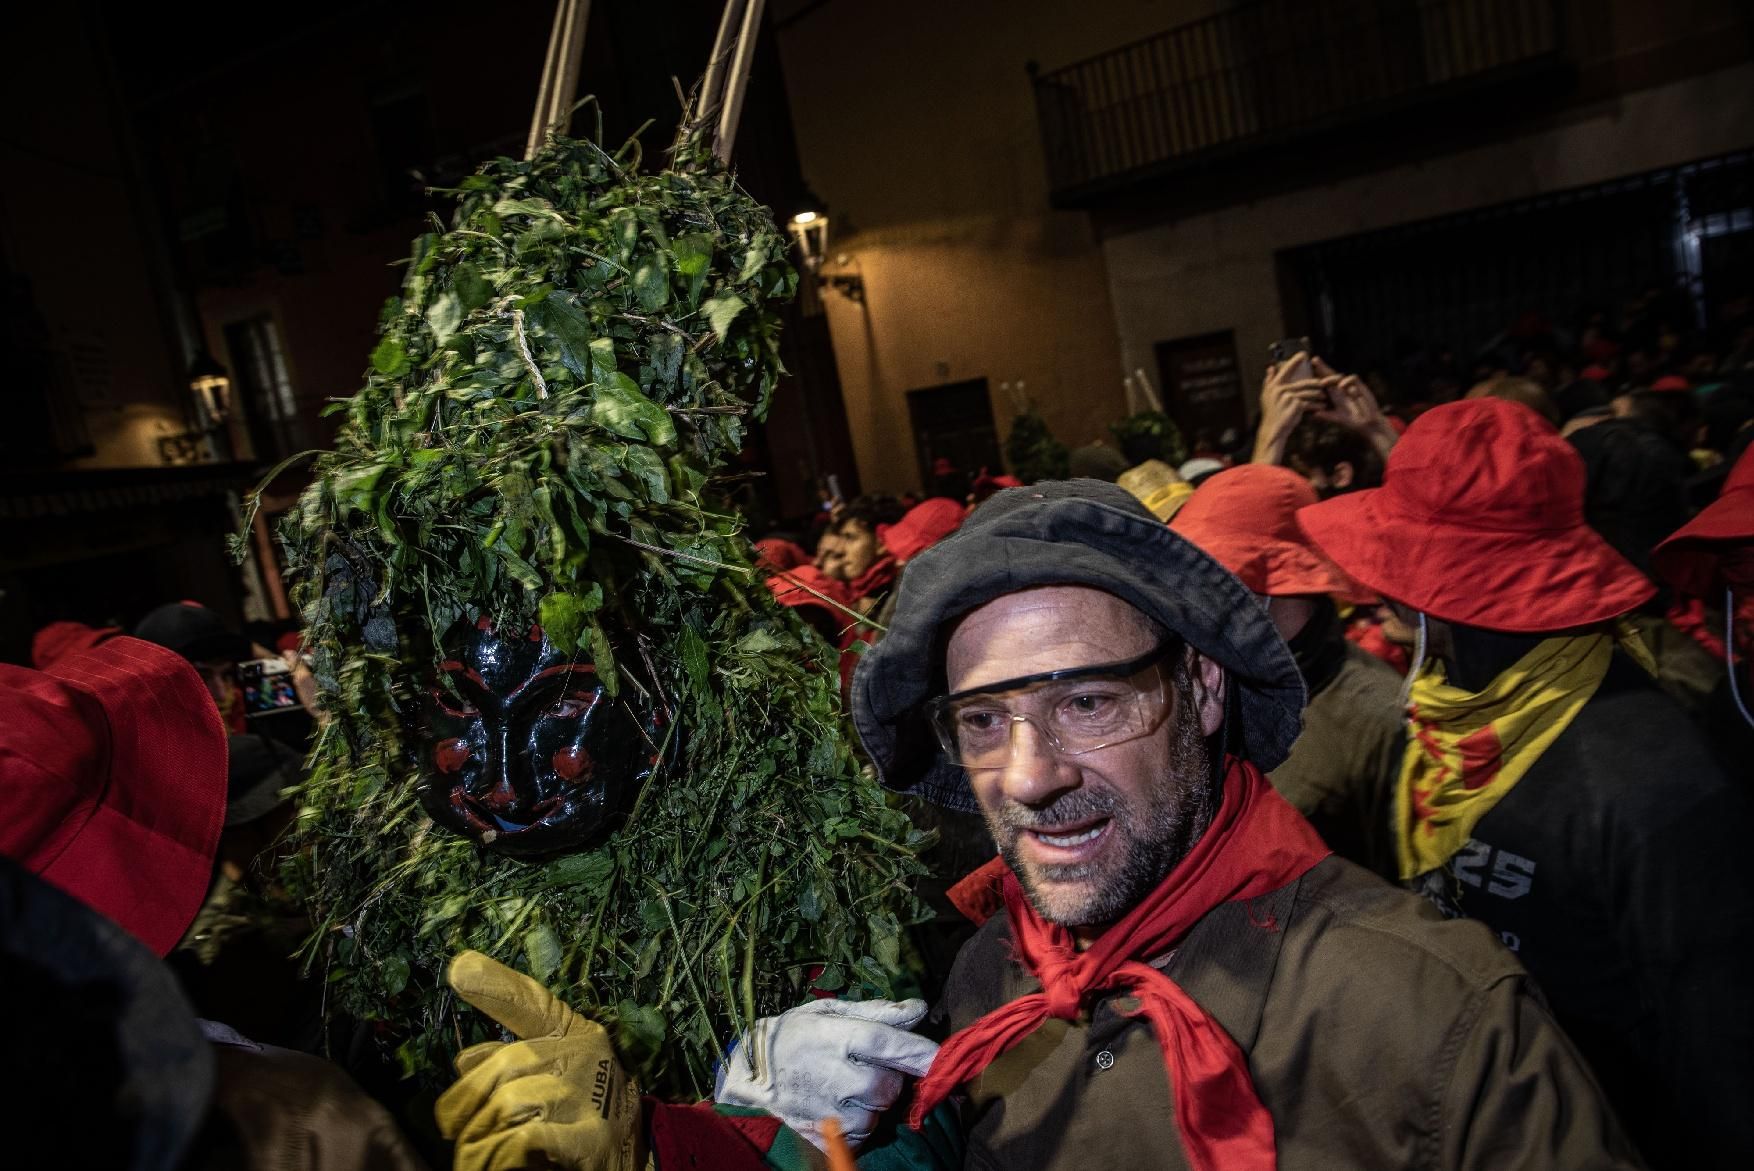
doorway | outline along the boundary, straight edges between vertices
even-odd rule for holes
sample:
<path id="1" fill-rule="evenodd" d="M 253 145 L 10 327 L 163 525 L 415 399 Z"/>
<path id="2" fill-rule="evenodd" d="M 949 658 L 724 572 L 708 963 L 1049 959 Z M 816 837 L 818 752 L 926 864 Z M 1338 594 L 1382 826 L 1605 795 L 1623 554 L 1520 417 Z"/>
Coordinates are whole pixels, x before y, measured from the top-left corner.
<path id="1" fill-rule="evenodd" d="M 984 467 L 997 473 L 1003 466 L 986 380 L 982 378 L 909 391 L 906 395 L 921 485 L 930 494 L 965 496 L 968 482 Z M 938 470 L 940 460 L 947 461 L 953 477 L 961 482 L 961 491 L 955 491 Z"/>

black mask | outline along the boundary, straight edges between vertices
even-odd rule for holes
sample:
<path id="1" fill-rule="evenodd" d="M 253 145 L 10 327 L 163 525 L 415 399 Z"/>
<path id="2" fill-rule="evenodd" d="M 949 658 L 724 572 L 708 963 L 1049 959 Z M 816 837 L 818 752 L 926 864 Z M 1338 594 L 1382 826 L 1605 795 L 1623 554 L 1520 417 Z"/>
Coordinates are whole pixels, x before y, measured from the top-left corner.
<path id="1" fill-rule="evenodd" d="M 1335 605 L 1329 598 L 1316 599 L 1316 609 L 1306 624 L 1287 644 L 1304 680 L 1307 695 L 1312 698 L 1327 687 L 1337 676 L 1344 663 L 1347 645 Z"/>
<path id="2" fill-rule="evenodd" d="M 586 653 L 563 654 L 535 629 L 524 638 L 502 637 L 485 628 L 455 628 L 445 641 L 444 679 L 430 679 L 409 739 L 417 746 L 420 803 L 436 823 L 503 854 L 526 858 L 587 849 L 615 829 L 658 762 L 662 714 L 635 694 L 612 699 L 602 687 Z"/>

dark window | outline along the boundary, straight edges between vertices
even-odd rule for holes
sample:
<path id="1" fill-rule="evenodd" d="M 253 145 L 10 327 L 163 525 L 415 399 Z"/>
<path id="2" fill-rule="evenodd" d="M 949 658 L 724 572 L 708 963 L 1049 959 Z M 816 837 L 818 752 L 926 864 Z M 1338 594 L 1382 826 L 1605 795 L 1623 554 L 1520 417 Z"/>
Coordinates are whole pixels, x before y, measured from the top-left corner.
<path id="1" fill-rule="evenodd" d="M 287 370 L 278 328 L 272 316 L 266 314 L 227 325 L 224 334 L 235 386 L 234 397 L 244 413 L 257 459 L 278 461 L 309 446 L 296 395 Z"/>
<path id="2" fill-rule="evenodd" d="M 984 467 L 995 472 L 1003 468 L 986 378 L 909 391 L 907 398 L 922 486 L 929 492 L 938 491 L 949 494 L 948 481 L 940 485 L 941 476 L 934 472 L 939 460 L 947 460 L 953 477 L 966 480 Z"/>

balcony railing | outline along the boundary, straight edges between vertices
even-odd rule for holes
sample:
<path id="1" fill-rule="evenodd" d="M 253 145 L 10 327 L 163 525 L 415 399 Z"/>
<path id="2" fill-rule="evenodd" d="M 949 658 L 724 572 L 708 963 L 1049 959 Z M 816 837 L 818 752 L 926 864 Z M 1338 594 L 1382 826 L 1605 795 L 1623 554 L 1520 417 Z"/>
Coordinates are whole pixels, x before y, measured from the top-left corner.
<path id="1" fill-rule="evenodd" d="M 1216 156 L 1287 140 L 1328 127 L 1350 125 L 1492 81 L 1541 71 L 1562 61 L 1561 0 L 1258 0 L 1039 76 L 1034 82 L 1053 199 L 1060 205 L 1077 205 L 1136 178 L 1204 164 Z"/>

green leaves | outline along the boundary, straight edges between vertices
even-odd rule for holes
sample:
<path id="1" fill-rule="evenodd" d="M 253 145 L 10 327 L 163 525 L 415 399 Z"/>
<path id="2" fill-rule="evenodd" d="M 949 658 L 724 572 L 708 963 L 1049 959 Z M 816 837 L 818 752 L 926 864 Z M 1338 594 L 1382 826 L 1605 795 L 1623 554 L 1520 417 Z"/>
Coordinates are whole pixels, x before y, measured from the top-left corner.
<path id="1" fill-rule="evenodd" d="M 598 381 L 595 390 L 595 401 L 592 412 L 592 421 L 613 433 L 630 439 L 645 440 L 656 446 L 667 447 L 675 443 L 675 429 L 664 409 L 642 394 L 631 378 L 617 372 Z"/>
<path id="2" fill-rule="evenodd" d="M 401 340 L 393 335 L 386 335 L 372 352 L 370 360 L 373 370 L 386 378 L 397 378 L 408 370 L 410 363 L 406 349 Z"/>
<path id="3" fill-rule="evenodd" d="M 669 276 L 666 258 L 664 252 L 653 252 L 634 269 L 632 277 L 633 288 L 643 309 L 648 312 L 655 312 L 665 306 L 670 298 Z"/>
<path id="4" fill-rule="evenodd" d="M 596 888 L 608 881 L 615 871 L 615 859 L 607 851 L 599 850 L 587 854 L 563 856 L 547 864 L 543 869 L 543 878 L 555 886 Z"/>
<path id="5" fill-rule="evenodd" d="M 497 160 L 460 184 L 449 228 L 416 240 L 400 294 L 385 305 L 364 386 L 344 405 L 336 449 L 317 458 L 315 482 L 282 524 L 288 581 L 307 622 L 328 712 L 299 801 L 301 848 L 289 856 L 285 878 L 318 923 L 306 954 L 329 977 L 332 1006 L 378 1024 L 385 1046 L 429 1082 L 446 1078 L 457 1046 L 488 1037 L 487 1023 L 444 990 L 443 966 L 459 948 L 476 947 L 553 985 L 578 1009 L 603 1020 L 646 1088 L 696 1098 L 710 1092 L 713 1064 L 742 1021 L 796 1004 L 807 971 L 826 964 L 821 986 L 885 996 L 900 958 L 899 926 L 917 913 L 907 889 L 917 871 L 908 823 L 856 762 L 843 728 L 832 654 L 762 589 L 739 520 L 714 485 L 779 376 L 776 301 L 794 288 L 785 237 L 699 144 L 683 146 L 678 170 L 637 175 L 593 143 L 558 139 L 531 160 Z M 480 622 L 518 632 L 539 624 L 555 645 L 587 654 L 613 703 L 655 702 L 667 717 L 649 748 L 657 767 L 628 822 L 586 853 L 526 864 L 435 828 L 414 794 L 423 779 L 405 722 L 435 678 L 448 631 Z"/>
<path id="6" fill-rule="evenodd" d="M 591 583 L 587 591 L 581 593 L 559 592 L 549 594 L 542 599 L 539 608 L 539 622 L 551 642 L 563 651 L 576 650 L 587 628 L 588 617 L 598 610 L 602 603 L 602 588 L 596 583 Z"/>
<path id="7" fill-rule="evenodd" d="M 702 306 L 713 332 L 723 341 L 727 336 L 730 325 L 749 305 L 735 293 L 726 292 L 710 299 Z"/>
<path id="8" fill-rule="evenodd" d="M 442 346 L 455 334 L 463 314 L 461 302 L 455 293 L 446 293 L 437 298 L 427 312 L 427 320 L 436 342 Z"/>
<path id="9" fill-rule="evenodd" d="M 687 283 L 687 298 L 691 308 L 697 307 L 707 278 L 713 254 L 713 238 L 703 233 L 690 232 L 676 237 L 672 244 L 676 271 Z"/>
<path id="10" fill-rule="evenodd" d="M 538 326 L 551 342 L 561 363 L 579 380 L 586 381 L 591 377 L 591 347 L 594 340 L 588 318 L 563 296 L 551 295 L 527 309 L 527 317 Z"/>
<path id="11" fill-rule="evenodd" d="M 562 947 L 554 932 L 546 924 L 530 929 L 524 936 L 524 953 L 527 972 L 539 982 L 548 983 L 559 968 L 563 957 Z"/>

